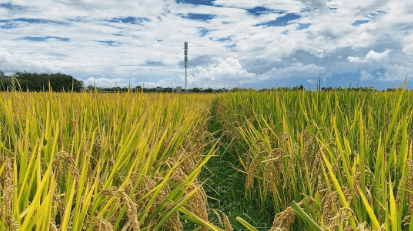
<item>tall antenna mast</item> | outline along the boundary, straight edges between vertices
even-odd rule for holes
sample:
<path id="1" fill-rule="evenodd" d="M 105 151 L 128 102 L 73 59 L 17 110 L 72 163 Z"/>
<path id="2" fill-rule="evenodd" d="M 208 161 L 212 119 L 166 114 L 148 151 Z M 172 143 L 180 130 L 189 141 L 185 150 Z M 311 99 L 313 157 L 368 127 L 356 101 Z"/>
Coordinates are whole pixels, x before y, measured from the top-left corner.
<path id="1" fill-rule="evenodd" d="M 187 70 L 188 54 L 188 42 L 185 42 L 184 45 L 184 55 L 185 71 L 185 92 L 187 92 Z"/>

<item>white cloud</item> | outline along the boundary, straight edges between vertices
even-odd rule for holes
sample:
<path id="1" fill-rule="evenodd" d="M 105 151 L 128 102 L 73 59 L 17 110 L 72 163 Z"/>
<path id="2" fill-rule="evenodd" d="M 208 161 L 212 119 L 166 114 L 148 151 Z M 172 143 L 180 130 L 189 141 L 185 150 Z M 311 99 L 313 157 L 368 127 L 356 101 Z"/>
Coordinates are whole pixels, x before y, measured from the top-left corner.
<path id="1" fill-rule="evenodd" d="M 362 59 L 359 57 L 355 57 L 349 56 L 348 59 L 351 62 L 358 62 L 363 63 L 371 61 L 381 61 L 386 60 L 388 56 L 391 51 L 390 49 L 387 49 L 383 52 L 375 52 L 374 50 L 370 50 L 366 55 L 364 59 Z"/>
<path id="2" fill-rule="evenodd" d="M 391 50 L 390 49 L 386 49 L 385 51 L 381 53 L 379 52 L 375 52 L 374 50 L 370 50 L 366 55 L 365 60 L 369 60 L 380 61 L 387 58 L 389 53 L 390 53 Z"/>
<path id="3" fill-rule="evenodd" d="M 298 11 L 305 6 L 305 5 L 298 1 L 280 0 L 276 1 L 260 0 L 251 1 L 249 0 L 216 0 L 213 4 L 229 7 L 235 7 L 240 8 L 249 9 L 257 7 L 261 7 L 263 6 L 271 9 L 284 10 L 300 12 Z"/>
<path id="4" fill-rule="evenodd" d="M 385 70 L 384 76 L 381 77 L 380 80 L 385 81 L 403 81 L 407 76 L 411 82 L 413 78 L 413 64 L 402 63 L 400 64 L 394 64 L 386 65 Z"/>
<path id="5" fill-rule="evenodd" d="M 308 79 L 307 82 L 307 83 L 312 84 L 316 83 L 316 81 L 312 79 Z"/>
<path id="6" fill-rule="evenodd" d="M 64 70 L 61 68 L 57 67 L 51 63 L 51 62 L 39 59 L 40 60 L 26 60 L 16 55 L 11 54 L 7 51 L 2 49 L 0 51 L 0 60 L 1 68 L 12 72 L 17 71 L 32 70 L 30 71 L 39 73 L 50 72 L 61 72 Z"/>
<path id="7" fill-rule="evenodd" d="M 404 47 L 402 51 L 407 54 L 413 56 L 413 44 L 409 44 L 405 46 Z"/>
<path id="8" fill-rule="evenodd" d="M 256 74 L 252 73 L 249 73 L 243 68 L 238 60 L 232 57 L 224 59 L 218 58 L 216 63 L 213 64 L 206 68 L 202 67 L 197 67 L 191 74 L 188 78 L 189 84 L 194 85 L 198 85 L 206 88 L 207 84 L 211 85 L 215 82 L 221 83 L 224 82 L 229 82 L 233 83 L 239 82 L 242 84 L 250 81 L 256 77 Z"/>
<path id="9" fill-rule="evenodd" d="M 365 70 L 363 70 L 360 72 L 361 76 L 360 80 L 363 81 L 370 80 L 374 79 L 374 76 L 369 72 Z"/>
<path id="10" fill-rule="evenodd" d="M 325 71 L 325 68 L 323 67 L 318 66 L 314 64 L 304 65 L 301 63 L 295 63 L 290 66 L 283 68 L 273 68 L 269 71 L 257 77 L 262 80 L 277 79 L 282 79 L 300 76 L 318 76 L 321 72 Z"/>
<path id="11" fill-rule="evenodd" d="M 355 57 L 349 56 L 348 59 L 350 62 L 363 62 L 363 59 L 362 61 L 360 57 Z"/>
<path id="12" fill-rule="evenodd" d="M 190 86 L 213 86 L 213 82 L 238 82 L 249 83 L 277 78 L 308 78 L 329 70 L 334 80 L 334 73 L 349 73 L 359 76 L 359 70 L 365 67 L 374 70 L 382 68 L 385 73 L 380 80 L 394 80 L 396 75 L 409 71 L 412 66 L 404 60 L 411 61 L 413 54 L 413 30 L 412 5 L 410 0 L 369 0 L 363 1 L 349 0 L 344 3 L 338 0 L 293 1 L 287 0 L 274 1 L 262 0 L 217 0 L 213 2 L 221 7 L 187 4 L 178 4 L 173 0 L 102 1 L 88 0 L 73 1 L 65 0 L 60 1 L 50 0 L 40 1 L 14 0 L 10 3 L 23 8 L 17 11 L 0 6 L 0 58 L 3 62 L 1 69 L 6 72 L 21 70 L 41 72 L 64 72 L 87 80 L 91 76 L 104 79 L 99 84 L 108 85 L 120 82 L 128 83 L 128 78 L 147 79 L 147 84 L 169 86 L 171 82 L 183 86 L 183 41 L 189 41 L 189 60 Z M 284 26 L 255 26 L 293 13 L 302 16 Z M 193 20 L 179 16 L 190 14 L 213 14 L 211 21 Z M 260 15 L 249 14 L 246 10 L 256 7 L 285 11 L 281 14 L 270 11 Z M 119 23 L 119 19 L 124 17 L 147 18 L 139 24 Z M 22 37 L 60 37 L 68 40 L 51 38 L 33 42 Z M 307 29 L 297 30 L 300 22 L 310 24 Z M 200 57 L 209 57 L 206 62 L 191 62 Z M 357 20 L 367 20 L 367 23 L 356 26 L 352 25 Z M 47 21 L 32 23 L 24 19 L 41 19 Z M 118 22 L 109 22 L 116 17 Z M 372 78 L 365 73 L 363 78 Z M 10 1 L 0 0 L 0 4 Z M 310 11 L 300 12 L 303 8 Z"/>

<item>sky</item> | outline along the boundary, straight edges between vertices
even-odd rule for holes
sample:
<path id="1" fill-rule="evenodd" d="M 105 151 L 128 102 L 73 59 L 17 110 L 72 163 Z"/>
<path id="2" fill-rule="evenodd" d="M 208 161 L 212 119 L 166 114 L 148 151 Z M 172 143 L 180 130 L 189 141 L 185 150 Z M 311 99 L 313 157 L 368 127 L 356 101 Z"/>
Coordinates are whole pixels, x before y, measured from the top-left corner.
<path id="1" fill-rule="evenodd" d="M 302 85 L 306 88 L 317 89 L 318 77 L 321 77 L 321 87 L 374 87 L 378 89 L 394 88 L 397 84 L 401 85 L 407 76 L 407 86 L 413 89 L 413 5 L 410 0 L 253 0 L 41 0 L 18 0 L 8 1 L 0 0 L 0 70 L 8 74 L 18 71 L 45 73 L 65 73 L 83 81 L 86 85 L 95 84 L 100 87 L 128 86 L 161 87 L 184 86 L 185 80 L 183 45 L 186 40 L 189 44 L 188 88 L 231 88 L 235 87 L 258 88 L 289 87 Z"/>

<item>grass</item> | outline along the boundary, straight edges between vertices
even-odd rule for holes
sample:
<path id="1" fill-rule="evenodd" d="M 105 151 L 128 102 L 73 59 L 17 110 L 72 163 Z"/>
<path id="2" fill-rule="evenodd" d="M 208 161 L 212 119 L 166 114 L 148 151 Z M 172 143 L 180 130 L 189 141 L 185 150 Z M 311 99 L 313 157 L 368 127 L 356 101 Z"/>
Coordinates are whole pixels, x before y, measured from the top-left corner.
<path id="1" fill-rule="evenodd" d="M 241 216 L 260 230 L 267 230 L 270 226 L 274 214 L 271 208 L 263 208 L 256 206 L 244 197 L 244 185 L 245 181 L 243 173 L 237 170 L 233 163 L 239 163 L 235 158 L 235 154 L 228 146 L 230 142 L 225 136 L 222 136 L 222 125 L 216 115 L 216 109 L 218 102 L 216 100 L 211 109 L 211 116 L 208 128 L 210 133 L 217 139 L 222 138 L 218 149 L 215 156 L 210 159 L 201 175 L 201 179 L 209 179 L 204 187 L 206 193 L 210 198 L 208 201 L 210 208 L 223 213 L 227 215 L 234 230 L 243 230 L 244 226 L 236 220 L 236 216 Z M 218 219 L 212 213 L 210 221 L 219 224 Z"/>

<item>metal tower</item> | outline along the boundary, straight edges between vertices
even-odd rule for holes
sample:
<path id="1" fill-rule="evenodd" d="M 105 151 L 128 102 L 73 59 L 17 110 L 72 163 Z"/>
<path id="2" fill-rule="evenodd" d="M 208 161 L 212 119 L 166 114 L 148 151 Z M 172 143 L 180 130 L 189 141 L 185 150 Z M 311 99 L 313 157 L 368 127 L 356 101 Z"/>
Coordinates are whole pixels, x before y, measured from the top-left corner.
<path id="1" fill-rule="evenodd" d="M 184 55 L 185 71 L 185 92 L 187 92 L 187 70 L 188 54 L 188 42 L 185 42 L 184 45 Z"/>

